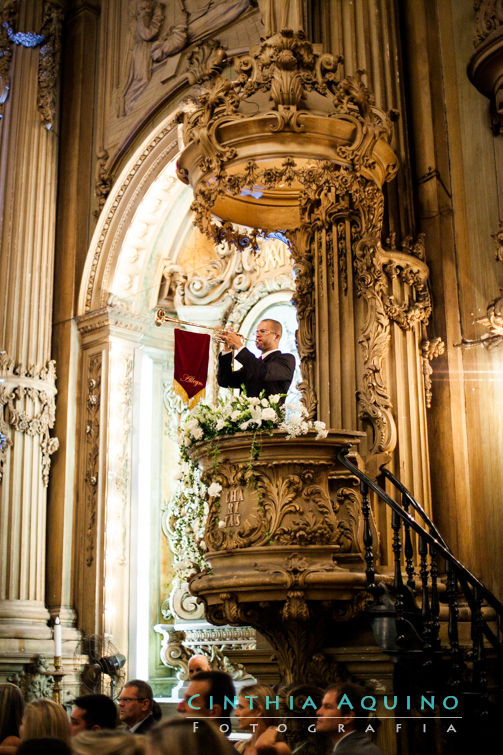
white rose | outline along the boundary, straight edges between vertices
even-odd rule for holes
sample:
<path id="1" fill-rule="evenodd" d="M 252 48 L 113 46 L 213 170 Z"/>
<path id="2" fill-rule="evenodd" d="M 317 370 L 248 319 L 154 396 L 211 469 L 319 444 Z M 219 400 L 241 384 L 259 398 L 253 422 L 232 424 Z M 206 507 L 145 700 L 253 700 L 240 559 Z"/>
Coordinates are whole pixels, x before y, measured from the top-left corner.
<path id="1" fill-rule="evenodd" d="M 230 416 L 232 421 L 236 421 L 240 418 L 241 414 L 241 412 L 237 410 L 234 410 L 231 414 Z"/>
<path id="2" fill-rule="evenodd" d="M 276 418 L 276 412 L 272 407 L 268 407 L 263 409 L 261 414 L 262 420 L 266 421 L 269 420 L 275 420 Z"/>
<path id="3" fill-rule="evenodd" d="M 261 404 L 263 407 L 267 407 L 269 406 L 269 402 L 267 398 L 262 398 L 261 400 Z"/>
<path id="4" fill-rule="evenodd" d="M 202 439 L 203 435 L 203 430 L 199 427 L 197 427 L 192 430 L 192 435 L 195 440 L 199 440 Z"/>
<path id="5" fill-rule="evenodd" d="M 216 423 L 216 430 L 218 431 L 224 428 L 225 426 L 225 420 L 221 418 L 219 418 Z"/>
<path id="6" fill-rule="evenodd" d="M 252 406 L 257 406 L 259 403 L 260 405 L 260 399 L 257 397 L 250 397 L 248 400 L 249 404 Z"/>
<path id="7" fill-rule="evenodd" d="M 219 528 L 222 529 L 226 527 L 225 521 L 221 520 L 219 520 L 218 525 Z"/>
<path id="8" fill-rule="evenodd" d="M 211 497 L 215 497 L 219 496 L 222 490 L 222 485 L 216 482 L 212 482 L 209 486 L 207 490 L 208 495 Z"/>

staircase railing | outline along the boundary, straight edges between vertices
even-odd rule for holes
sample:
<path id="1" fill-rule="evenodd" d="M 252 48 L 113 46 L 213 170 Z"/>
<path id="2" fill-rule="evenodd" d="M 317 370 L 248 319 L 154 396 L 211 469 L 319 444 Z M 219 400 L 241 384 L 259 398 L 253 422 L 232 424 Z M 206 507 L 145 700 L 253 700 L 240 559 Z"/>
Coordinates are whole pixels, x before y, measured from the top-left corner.
<path id="1" fill-rule="evenodd" d="M 394 563 L 393 583 L 394 609 L 396 616 L 396 654 L 407 653 L 410 648 L 411 633 L 420 642 L 422 665 L 428 667 L 445 658 L 445 651 L 440 644 L 440 608 L 442 591 L 448 604 L 448 686 L 466 686 L 466 665 L 467 655 L 459 640 L 459 594 L 463 593 L 470 610 L 471 632 L 471 690 L 485 695 L 487 688 L 486 649 L 484 638 L 492 645 L 500 663 L 503 661 L 503 645 L 501 641 L 503 625 L 503 605 L 483 583 L 476 577 L 454 556 L 434 524 L 421 506 L 397 478 L 386 467 L 381 467 L 382 473 L 401 494 L 401 503 L 397 503 L 391 496 L 347 458 L 351 445 L 341 448 L 337 456 L 339 462 L 360 480 L 362 500 L 364 554 L 368 589 L 375 597 L 377 605 L 384 588 L 383 580 L 376 580 L 376 565 L 371 524 L 370 489 L 391 509 L 392 547 Z M 492 630 L 484 614 L 484 603 L 493 609 L 497 633 Z M 442 558 L 445 562 L 445 585 L 439 586 L 439 563 Z M 414 539 L 412 532 L 417 534 L 417 573 L 414 558 Z M 415 601 L 419 591 L 420 605 Z M 417 517 L 411 515 L 410 510 L 414 511 Z"/>

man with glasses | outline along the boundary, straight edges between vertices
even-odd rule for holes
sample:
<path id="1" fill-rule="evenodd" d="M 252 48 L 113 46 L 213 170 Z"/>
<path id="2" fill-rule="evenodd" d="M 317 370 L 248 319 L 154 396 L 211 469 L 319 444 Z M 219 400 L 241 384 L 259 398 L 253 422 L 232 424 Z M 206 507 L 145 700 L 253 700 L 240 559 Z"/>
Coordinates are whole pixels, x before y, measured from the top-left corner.
<path id="1" fill-rule="evenodd" d="M 220 386 L 225 387 L 245 389 L 248 396 L 257 398 L 263 390 L 265 398 L 277 394 L 286 394 L 292 381 L 295 368 L 295 357 L 291 354 L 281 352 L 278 347 L 282 332 L 282 324 L 275 320 L 267 319 L 261 321 L 257 327 L 255 343 L 257 347 L 262 353 L 258 358 L 243 345 L 241 336 L 231 331 L 226 331 L 220 336 L 225 345 L 224 351 L 220 354 L 219 359 L 217 379 Z M 243 366 L 237 370 L 232 369 L 233 357 Z"/>
<path id="2" fill-rule="evenodd" d="M 125 724 L 127 730 L 132 733 L 138 734 L 142 734 L 149 730 L 156 722 L 160 717 L 160 708 L 153 700 L 153 691 L 149 684 L 141 680 L 134 680 L 127 681 L 118 699 L 120 720 Z"/>

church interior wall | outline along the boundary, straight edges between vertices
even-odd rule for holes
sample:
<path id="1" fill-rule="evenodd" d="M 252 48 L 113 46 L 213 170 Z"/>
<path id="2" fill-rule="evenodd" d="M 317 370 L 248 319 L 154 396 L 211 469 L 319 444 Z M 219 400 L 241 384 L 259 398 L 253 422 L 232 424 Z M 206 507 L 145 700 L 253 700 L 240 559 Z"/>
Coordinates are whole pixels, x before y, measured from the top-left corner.
<path id="1" fill-rule="evenodd" d="M 127 61 L 129 0 L 74 3 L 65 23 L 55 250 L 54 300 L 51 355 L 57 362 L 58 392 L 55 431 L 61 445 L 52 462 L 47 514 L 52 536 L 47 552 L 46 600 L 50 607 L 88 633 L 111 631 L 120 647 L 129 647 L 131 668 L 160 679 L 159 639 L 149 628 L 163 617 L 160 608 L 171 575 L 168 551 L 155 508 L 168 482 L 159 481 L 159 470 L 151 468 L 149 476 L 147 536 L 155 551 L 144 571 L 139 566 L 139 550 L 130 550 L 130 532 L 141 516 L 139 450 L 142 440 L 138 398 L 143 368 L 158 396 L 145 412 L 163 412 L 160 393 L 168 374 L 162 351 L 173 346 L 168 337 L 158 343 L 138 325 L 104 312 L 102 321 L 90 322 L 98 311 L 106 310 L 125 234 L 149 186 L 179 148 L 176 113 L 200 87 L 186 75 L 191 66 L 183 48 L 152 67 L 150 79 L 139 94 L 124 99 L 124 67 Z M 378 104 L 402 110 L 394 145 L 402 160 L 402 172 L 387 192 L 389 207 L 386 231 L 400 235 L 424 232 L 433 303 L 431 337 L 442 336 L 446 351 L 433 362 L 432 406 L 423 416 L 414 397 L 422 390 L 422 375 L 413 373 L 403 393 L 394 396 L 399 438 L 409 433 L 412 421 L 429 440 L 429 458 L 419 457 L 410 443 L 403 465 L 425 483 L 418 496 L 431 497 L 435 520 L 460 559 L 502 597 L 501 541 L 503 537 L 503 467 L 499 461 L 503 437 L 503 347 L 461 346 L 462 339 L 476 340 L 485 333 L 478 322 L 503 284 L 503 266 L 495 258 L 493 234 L 498 231 L 503 191 L 503 142 L 489 130 L 488 101 L 470 84 L 465 72 L 472 50 L 473 3 L 469 0 L 418 0 L 349 3 L 313 3 L 321 17 L 310 21 L 325 49 L 345 54 L 347 73 L 366 66 Z M 103 424 L 116 388 L 109 360 L 114 337 L 123 349 L 121 381 L 129 380 L 131 393 L 121 416 L 135 428 L 123 442 L 131 473 L 132 499 L 125 502 L 133 517 L 121 519 L 123 557 L 116 576 L 127 600 L 110 624 L 104 613 L 106 585 L 105 489 L 99 487 L 95 504 L 85 497 L 87 424 L 92 416 L 90 371 L 108 384 L 98 411 Z M 243 51 L 259 41 L 262 29 L 258 9 L 250 4 L 243 14 L 214 35 L 231 51 Z M 163 243 L 171 243 L 173 256 L 192 255 L 186 196 L 183 218 L 171 239 L 172 225 L 159 232 L 155 256 L 160 265 Z M 110 254 L 97 257 L 97 285 L 86 305 L 84 287 L 90 279 L 91 261 L 102 231 L 110 234 Z M 85 567 L 89 506 L 96 506 L 95 554 L 89 567 Z M 419 335 L 408 333 L 401 342 L 397 326 L 393 349 L 412 350 Z M 103 456 L 106 439 L 100 437 L 100 486 L 111 472 Z M 166 439 L 152 465 L 174 452 Z M 152 172 L 142 171 L 142 146 L 147 150 Z M 388 66 L 382 63 L 382 37 L 393 60 Z M 163 433 L 161 426 L 143 430 L 150 438 Z M 145 281 L 159 280 L 159 272 L 143 271 Z M 193 253 L 191 263 L 196 267 L 202 261 Z M 146 146 L 154 133 L 161 141 Z M 147 612 L 137 621 L 138 607 Z M 142 592 L 144 580 L 149 580 L 149 590 Z M 401 472 L 400 454 L 394 471 Z M 133 305 L 140 310 L 140 294 Z M 145 656 L 145 641 L 152 651 Z"/>

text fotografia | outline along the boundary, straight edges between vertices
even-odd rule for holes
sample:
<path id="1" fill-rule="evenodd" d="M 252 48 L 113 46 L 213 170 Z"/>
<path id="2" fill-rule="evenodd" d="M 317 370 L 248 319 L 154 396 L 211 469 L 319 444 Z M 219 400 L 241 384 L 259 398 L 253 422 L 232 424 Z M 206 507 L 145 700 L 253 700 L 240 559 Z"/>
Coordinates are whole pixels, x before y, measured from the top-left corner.
<path id="1" fill-rule="evenodd" d="M 398 709 L 402 712 L 417 709 L 424 711 L 440 709 L 450 712 L 458 708 L 458 697 L 450 695 L 439 699 L 434 695 L 426 696 L 422 695 L 418 699 L 408 695 L 400 699 L 396 696 L 383 695 L 383 701 L 384 709 L 392 711 Z M 300 708 L 295 705 L 293 695 L 283 701 L 277 696 L 273 698 L 265 697 L 266 711 L 280 712 L 285 709 L 292 710 L 311 711 L 315 712 L 319 708 L 309 695 Z M 206 707 L 210 710 L 214 710 L 213 696 L 209 695 L 209 706 L 201 705 L 201 694 L 194 694 L 186 700 L 190 710 L 199 711 Z M 377 698 L 370 695 L 362 698 L 359 707 L 364 711 L 377 712 Z M 337 709 L 344 714 L 354 710 L 358 714 L 358 708 L 354 706 L 345 693 L 338 702 Z M 223 702 L 223 711 L 233 710 L 238 705 L 238 697 L 230 698 L 225 696 Z M 258 698 L 252 695 L 248 696 L 244 695 L 244 699 L 249 700 L 250 710 L 254 710 L 254 702 Z"/>
<path id="2" fill-rule="evenodd" d="M 288 730 L 288 723 L 281 723 L 274 726 L 278 733 L 285 734 Z M 224 734 L 230 734 L 230 725 L 226 723 L 218 725 L 219 731 Z M 457 734 L 457 730 L 452 721 L 445 729 L 445 734 Z M 317 733 L 317 723 L 312 723 L 306 726 L 306 732 L 313 734 Z M 376 734 L 376 727 L 369 723 L 363 731 L 367 734 Z M 339 723 L 337 729 L 338 733 L 348 733 L 353 730 L 352 728 L 347 730 L 344 724 Z M 421 723 L 421 730 L 423 734 L 430 730 L 428 723 Z M 193 732 L 197 731 L 199 727 L 199 720 L 192 720 Z M 395 732 L 398 733 L 402 730 L 402 723 L 395 723 Z M 250 728 L 254 734 L 259 723 L 250 723 Z M 298 728 L 296 725 L 295 729 L 298 733 Z"/>

